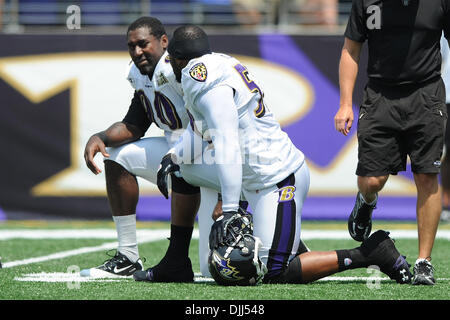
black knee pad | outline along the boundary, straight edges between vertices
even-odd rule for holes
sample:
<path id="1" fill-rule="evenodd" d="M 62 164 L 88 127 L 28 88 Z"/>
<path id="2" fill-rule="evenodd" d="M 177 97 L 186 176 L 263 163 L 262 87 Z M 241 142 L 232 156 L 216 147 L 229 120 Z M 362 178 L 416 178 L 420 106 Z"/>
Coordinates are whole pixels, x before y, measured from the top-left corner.
<path id="1" fill-rule="evenodd" d="M 172 187 L 172 191 L 177 193 L 189 195 L 196 194 L 200 193 L 200 188 L 196 186 L 194 186 L 186 182 L 183 178 L 175 176 L 174 174 L 171 175 Z"/>

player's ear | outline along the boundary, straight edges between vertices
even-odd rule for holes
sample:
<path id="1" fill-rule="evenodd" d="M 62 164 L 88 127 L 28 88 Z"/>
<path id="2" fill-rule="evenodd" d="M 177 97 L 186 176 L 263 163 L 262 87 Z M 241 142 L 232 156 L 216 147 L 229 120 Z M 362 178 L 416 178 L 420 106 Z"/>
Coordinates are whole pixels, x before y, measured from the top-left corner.
<path id="1" fill-rule="evenodd" d="M 161 46 L 165 49 L 167 49 L 169 42 L 169 40 L 166 34 L 165 34 L 161 36 L 160 40 Z"/>

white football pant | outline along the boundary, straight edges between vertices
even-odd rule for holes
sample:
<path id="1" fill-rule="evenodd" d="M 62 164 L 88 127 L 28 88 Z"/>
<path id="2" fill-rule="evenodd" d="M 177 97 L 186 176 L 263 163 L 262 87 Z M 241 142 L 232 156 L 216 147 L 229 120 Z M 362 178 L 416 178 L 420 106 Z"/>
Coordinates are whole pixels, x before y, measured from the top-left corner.
<path id="1" fill-rule="evenodd" d="M 159 168 L 162 157 L 168 152 L 169 147 L 165 137 L 149 137 L 115 148 L 106 148 L 111 157 L 104 159 L 117 162 L 129 172 L 136 176 L 140 177 L 156 185 L 157 181 L 157 172 Z M 199 251 L 200 269 L 203 276 L 210 277 L 208 269 L 209 237 L 210 229 L 213 222 L 212 217 L 212 213 L 218 198 L 218 192 L 201 187 L 201 202 L 198 213 L 199 237 Z"/>
<path id="2" fill-rule="evenodd" d="M 305 161 L 296 172 L 277 184 L 262 190 L 242 190 L 243 195 L 249 204 L 249 211 L 253 213 L 254 235 L 262 241 L 262 246 L 260 250 L 260 258 L 268 268 L 268 276 L 276 276 L 289 262 L 296 255 L 299 248 L 301 228 L 301 211 L 310 186 L 310 173 Z M 200 164 L 180 165 L 181 173 L 184 179 L 191 184 L 209 187 L 209 192 L 215 193 L 211 190 L 220 188 L 220 183 L 214 165 Z M 209 229 L 212 222 L 212 218 L 208 224 Z M 204 235 L 209 234 L 209 230 L 204 232 Z M 199 230 L 202 232 L 202 225 Z"/>

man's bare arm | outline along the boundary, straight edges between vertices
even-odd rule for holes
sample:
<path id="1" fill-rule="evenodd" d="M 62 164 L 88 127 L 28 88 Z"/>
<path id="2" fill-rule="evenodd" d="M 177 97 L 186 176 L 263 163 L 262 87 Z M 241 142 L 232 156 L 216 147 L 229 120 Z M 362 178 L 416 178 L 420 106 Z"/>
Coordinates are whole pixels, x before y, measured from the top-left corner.
<path id="1" fill-rule="evenodd" d="M 91 136 L 86 145 L 84 153 L 84 156 L 87 167 L 95 174 L 102 172 L 95 163 L 94 160 L 95 155 L 99 152 L 105 157 L 109 157 L 109 155 L 106 151 L 106 147 L 117 147 L 130 142 L 137 140 L 143 136 L 142 130 L 135 126 L 122 122 L 116 122 L 107 129 Z"/>
<path id="2" fill-rule="evenodd" d="M 358 72 L 358 66 L 362 45 L 362 43 L 351 40 L 346 37 L 342 52 L 339 67 L 340 102 L 340 106 L 338 111 L 335 116 L 335 126 L 336 130 L 346 135 L 349 133 L 353 123 L 353 117 L 352 100 L 353 92 Z"/>

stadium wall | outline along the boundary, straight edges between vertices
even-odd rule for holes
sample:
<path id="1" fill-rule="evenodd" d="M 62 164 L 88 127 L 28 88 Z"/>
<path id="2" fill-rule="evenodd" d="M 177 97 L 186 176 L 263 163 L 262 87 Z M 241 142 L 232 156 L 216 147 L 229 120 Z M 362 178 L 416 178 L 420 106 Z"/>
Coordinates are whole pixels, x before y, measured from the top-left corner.
<path id="1" fill-rule="evenodd" d="M 91 135 L 122 119 L 128 108 L 133 92 L 125 77 L 125 69 L 129 60 L 125 37 L 120 35 L 12 35 L 0 34 L 0 219 L 40 218 L 93 219 L 110 219 L 110 213 L 105 191 L 104 174 L 94 175 L 85 167 L 83 156 L 84 145 Z M 333 117 L 339 105 L 338 66 L 343 40 L 341 36 L 303 36 L 270 33 L 257 35 L 211 35 L 212 50 L 237 56 L 258 78 L 265 93 L 265 102 L 278 119 L 297 147 L 305 153 L 311 173 L 311 186 L 309 196 L 304 206 L 303 219 L 315 220 L 326 219 L 346 219 L 353 206 L 356 189 L 355 171 L 357 158 L 356 122 L 349 137 L 345 137 L 335 131 Z M 415 188 L 409 167 L 407 172 L 390 177 L 373 217 L 381 219 L 415 219 Z M 168 220 L 170 216 L 170 203 L 161 196 L 155 186 L 139 179 L 141 195 L 137 211 L 139 220 Z M 356 118 L 366 79 L 365 64 L 367 53 L 365 49 L 354 97 L 354 109 Z M 152 128 L 147 135 L 160 135 L 158 129 Z M 99 156 L 95 161 L 102 167 L 102 160 Z"/>

